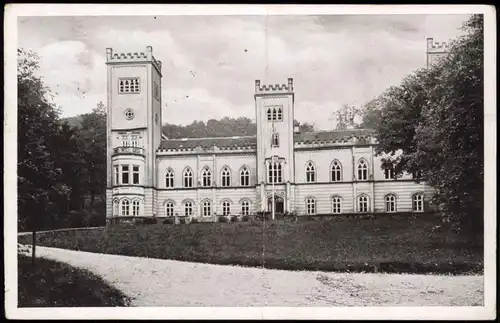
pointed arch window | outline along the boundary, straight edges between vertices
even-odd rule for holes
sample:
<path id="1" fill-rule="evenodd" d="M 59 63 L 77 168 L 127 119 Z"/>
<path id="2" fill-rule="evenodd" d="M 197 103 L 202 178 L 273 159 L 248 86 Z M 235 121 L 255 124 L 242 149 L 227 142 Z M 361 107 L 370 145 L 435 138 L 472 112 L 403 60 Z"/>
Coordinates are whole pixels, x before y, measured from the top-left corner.
<path id="1" fill-rule="evenodd" d="M 342 213 L 342 201 L 341 197 L 337 196 L 334 196 L 332 199 L 332 213 L 334 214 L 338 214 Z"/>
<path id="2" fill-rule="evenodd" d="M 243 200 L 241 203 L 241 214 L 244 215 L 249 215 L 249 210 L 250 210 L 249 206 L 250 204 L 248 200 Z"/>
<path id="3" fill-rule="evenodd" d="M 169 201 L 165 204 L 165 216 L 168 217 L 172 217 L 174 214 L 174 206 L 173 202 Z"/>
<path id="4" fill-rule="evenodd" d="M 273 116 L 272 114 L 272 110 L 273 109 L 269 108 L 267 110 L 267 119 L 268 121 L 272 121 Z"/>
<path id="5" fill-rule="evenodd" d="M 113 214 L 114 216 L 118 216 L 119 214 L 119 202 L 116 198 L 113 202 Z"/>
<path id="6" fill-rule="evenodd" d="M 306 200 L 306 210 L 308 215 L 311 215 L 316 214 L 316 199 L 313 197 L 308 197 Z"/>
<path id="7" fill-rule="evenodd" d="M 316 174 L 315 167 L 312 161 L 309 161 L 306 166 L 306 182 L 308 183 L 312 183 L 316 182 Z"/>
<path id="8" fill-rule="evenodd" d="M 413 211 L 416 212 L 423 212 L 424 210 L 424 197 L 422 193 L 417 193 L 412 196 L 413 207 Z"/>
<path id="9" fill-rule="evenodd" d="M 223 200 L 222 207 L 222 212 L 223 216 L 227 216 L 230 215 L 230 210 L 231 206 L 230 201 L 226 200 L 224 202 Z"/>
<path id="10" fill-rule="evenodd" d="M 362 159 L 358 162 L 357 169 L 357 176 L 360 181 L 368 180 L 368 165 L 366 161 L 367 160 Z"/>
<path id="11" fill-rule="evenodd" d="M 276 113 L 276 120 L 278 121 L 282 121 L 283 119 L 283 112 L 282 107 L 278 107 Z"/>
<path id="12" fill-rule="evenodd" d="M 231 186 L 231 172 L 229 168 L 230 167 L 224 166 L 222 170 L 221 175 L 222 183 L 221 183 L 223 187 L 227 187 Z"/>
<path id="13" fill-rule="evenodd" d="M 124 216 L 129 216 L 130 214 L 130 203 L 128 199 L 125 199 L 121 201 L 121 215 Z"/>
<path id="14" fill-rule="evenodd" d="M 140 201 L 138 200 L 134 200 L 132 203 L 132 210 L 133 216 L 138 216 L 139 214 L 140 205 Z"/>
<path id="15" fill-rule="evenodd" d="M 250 184 L 250 174 L 248 168 L 245 166 L 243 166 L 240 171 L 240 185 L 243 186 L 249 186 Z"/>
<path id="16" fill-rule="evenodd" d="M 385 198 L 385 211 L 391 213 L 396 212 L 396 196 L 393 194 L 387 194 Z"/>
<path id="17" fill-rule="evenodd" d="M 368 204 L 369 200 L 367 195 L 363 194 L 362 194 L 358 196 L 357 200 L 358 212 L 363 213 L 369 212 L 368 211 L 369 209 Z"/>
<path id="18" fill-rule="evenodd" d="M 172 169 L 167 169 L 167 170 L 165 174 L 165 186 L 168 188 L 173 188 L 174 186 L 174 173 Z"/>
<path id="19" fill-rule="evenodd" d="M 188 168 L 184 171 L 183 178 L 183 187 L 188 188 L 194 187 L 193 186 L 193 173 L 191 169 L 189 168 Z"/>
<path id="20" fill-rule="evenodd" d="M 202 186 L 204 187 L 208 187 L 212 186 L 212 174 L 209 168 L 207 167 L 205 167 L 202 171 Z"/>
<path id="21" fill-rule="evenodd" d="M 339 161 L 338 160 L 334 160 L 332 163 L 331 170 L 331 181 L 334 182 L 338 182 L 342 181 L 342 167 Z"/>
<path id="22" fill-rule="evenodd" d="M 212 214 L 212 204 L 210 200 L 206 200 L 202 202 L 202 216 L 207 217 L 211 216 Z"/>
<path id="23" fill-rule="evenodd" d="M 184 205 L 184 215 L 187 216 L 192 216 L 193 212 L 193 203 L 190 201 L 186 201 Z"/>

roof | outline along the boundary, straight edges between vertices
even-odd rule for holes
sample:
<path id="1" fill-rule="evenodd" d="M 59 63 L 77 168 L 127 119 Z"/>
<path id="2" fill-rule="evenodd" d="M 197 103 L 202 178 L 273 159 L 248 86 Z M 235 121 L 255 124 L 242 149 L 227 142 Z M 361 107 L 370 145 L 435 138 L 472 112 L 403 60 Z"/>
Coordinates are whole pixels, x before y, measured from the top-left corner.
<path id="1" fill-rule="evenodd" d="M 192 138 L 172 139 L 162 140 L 160 147 L 160 149 L 164 150 L 173 149 L 193 149 L 197 147 L 205 148 L 209 148 L 215 146 L 220 148 L 233 147 L 241 147 L 256 146 L 257 141 L 255 136 L 234 136 L 232 137 L 223 137 L 201 138 Z"/>
<path id="2" fill-rule="evenodd" d="M 294 133 L 294 142 L 311 143 L 326 141 L 348 140 L 353 137 L 362 137 L 374 135 L 375 131 L 371 129 L 351 129 L 347 130 L 324 131 L 316 132 L 312 132 Z"/>
<path id="3" fill-rule="evenodd" d="M 159 148 L 160 150 L 183 149 L 194 149 L 198 147 L 205 149 L 215 146 L 219 148 L 242 147 L 256 147 L 257 143 L 256 136 L 235 136 L 231 137 L 194 138 L 170 139 L 163 139 Z M 368 129 L 352 129 L 350 130 L 322 131 L 318 132 L 310 132 L 294 133 L 294 143 L 300 142 L 303 143 L 322 143 L 343 140 L 348 140 L 354 137 L 362 137 L 369 136 L 374 134 L 374 130 Z"/>

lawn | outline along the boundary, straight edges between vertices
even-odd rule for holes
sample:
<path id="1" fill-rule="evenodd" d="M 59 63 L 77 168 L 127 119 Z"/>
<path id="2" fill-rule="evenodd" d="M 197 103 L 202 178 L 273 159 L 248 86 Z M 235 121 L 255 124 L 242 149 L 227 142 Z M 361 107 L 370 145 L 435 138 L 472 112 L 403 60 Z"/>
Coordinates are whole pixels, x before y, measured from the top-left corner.
<path id="1" fill-rule="evenodd" d="M 262 222 L 257 221 L 230 223 L 197 223 L 181 225 L 160 224 L 137 226 L 116 226 L 104 229 L 45 233 L 38 236 L 38 245 L 94 252 L 218 264 L 229 264 L 280 269 L 349 272 L 440 273 L 456 274 L 481 272 L 483 267 L 483 242 L 454 233 L 435 216 L 427 215 L 381 215 L 370 219 L 340 217 L 321 220 L 295 222 L 286 220 Z M 31 243 L 31 236 L 19 237 L 21 243 Z"/>
<path id="2" fill-rule="evenodd" d="M 130 299 L 118 290 L 110 286 L 100 278 L 85 270 L 74 268 L 68 265 L 58 262 L 42 258 L 37 258 L 34 269 L 30 257 L 23 255 L 18 255 L 18 307 L 101 307 L 130 306 Z"/>

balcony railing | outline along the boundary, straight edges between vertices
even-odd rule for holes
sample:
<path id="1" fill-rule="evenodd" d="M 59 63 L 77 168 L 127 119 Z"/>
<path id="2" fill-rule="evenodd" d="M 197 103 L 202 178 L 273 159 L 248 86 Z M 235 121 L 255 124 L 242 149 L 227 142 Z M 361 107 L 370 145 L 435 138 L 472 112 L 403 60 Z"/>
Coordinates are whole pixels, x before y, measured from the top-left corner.
<path id="1" fill-rule="evenodd" d="M 113 149 L 113 154 L 134 154 L 138 155 L 145 156 L 144 148 L 138 147 L 128 146 L 130 147 L 117 147 Z"/>

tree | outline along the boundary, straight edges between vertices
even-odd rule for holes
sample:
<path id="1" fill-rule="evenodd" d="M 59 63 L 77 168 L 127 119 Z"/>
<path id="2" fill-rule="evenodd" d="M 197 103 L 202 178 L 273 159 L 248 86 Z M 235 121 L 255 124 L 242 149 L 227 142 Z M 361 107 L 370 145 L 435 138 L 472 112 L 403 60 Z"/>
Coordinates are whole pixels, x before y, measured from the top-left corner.
<path id="1" fill-rule="evenodd" d="M 341 108 L 337 110 L 334 114 L 336 121 L 336 130 L 344 130 L 357 127 L 359 123 L 359 119 L 362 115 L 362 110 L 352 105 L 344 104 Z"/>
<path id="2" fill-rule="evenodd" d="M 394 157 L 389 160 L 398 170 L 412 173 L 435 188 L 434 202 L 439 205 L 444 215 L 459 228 L 480 234 L 482 231 L 484 167 L 483 146 L 484 139 L 483 134 L 483 19 L 482 15 L 474 15 L 460 28 L 466 33 L 452 42 L 449 55 L 437 65 L 425 70 L 418 71 L 407 77 L 400 86 L 388 88 L 382 99 L 384 106 L 381 111 L 381 119 L 377 126 L 378 153 L 389 153 Z"/>
<path id="3" fill-rule="evenodd" d="M 356 126 L 356 128 L 361 129 L 376 129 L 381 121 L 381 112 L 383 105 L 382 106 L 383 100 L 379 97 L 374 99 L 363 105 L 361 109 L 362 120 L 361 123 Z"/>

